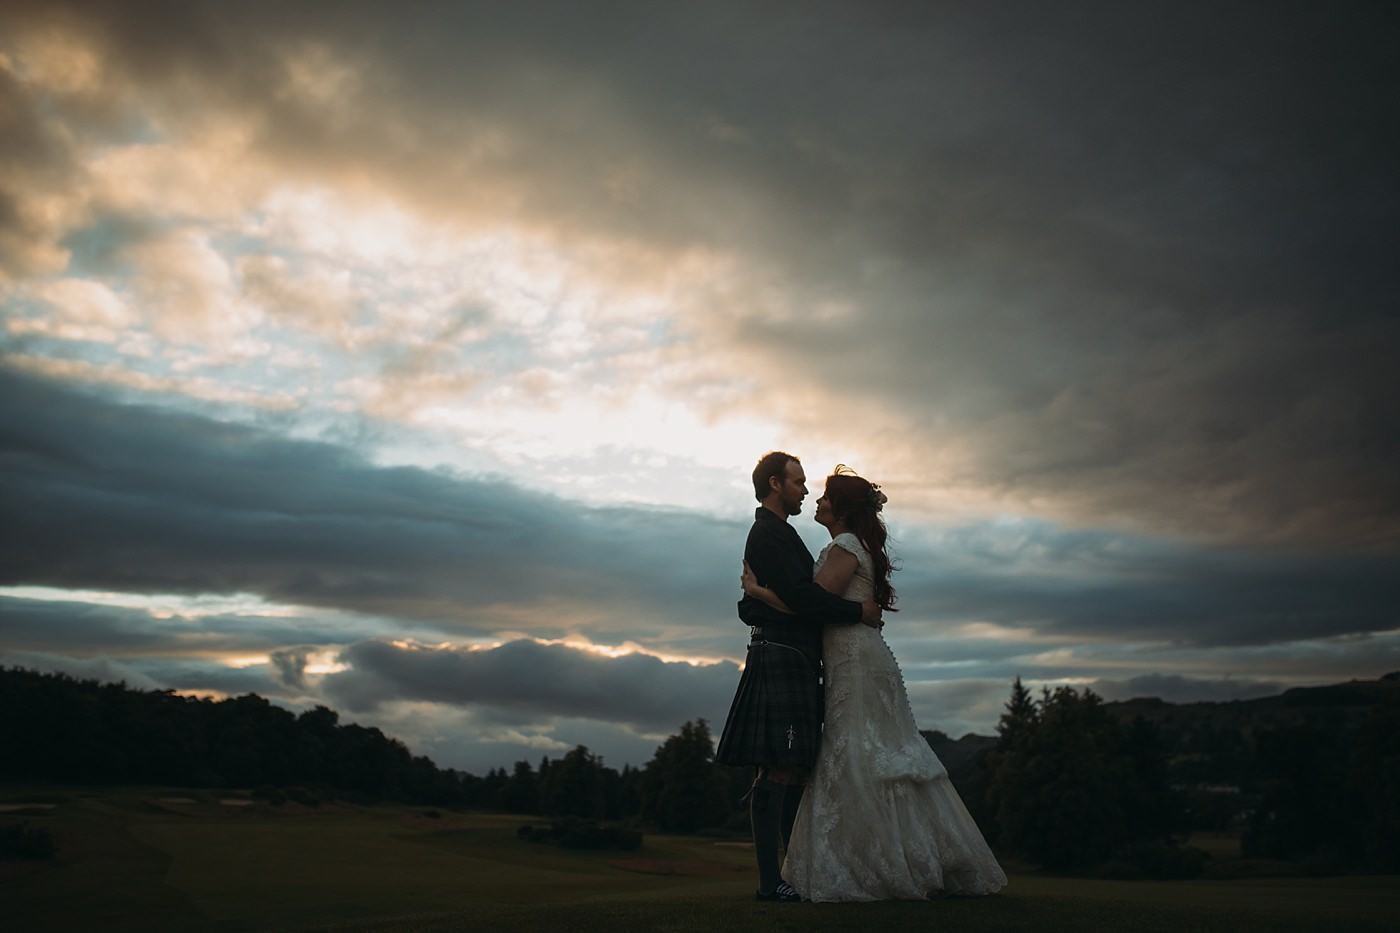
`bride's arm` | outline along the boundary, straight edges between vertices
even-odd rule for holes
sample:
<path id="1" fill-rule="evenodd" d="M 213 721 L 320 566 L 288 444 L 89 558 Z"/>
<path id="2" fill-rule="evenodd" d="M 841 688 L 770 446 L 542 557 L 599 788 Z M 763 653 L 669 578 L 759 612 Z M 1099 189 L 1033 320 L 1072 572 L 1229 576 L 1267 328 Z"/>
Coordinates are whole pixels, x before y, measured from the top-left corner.
<path id="1" fill-rule="evenodd" d="M 829 592 L 837 594 L 844 594 L 857 573 L 860 564 L 855 554 L 838 544 L 838 546 L 830 549 L 822 566 L 814 576 L 814 582 Z M 871 597 L 867 597 L 863 604 L 864 612 L 861 622 L 878 630 L 883 628 L 884 623 L 878 606 Z"/>
<path id="2" fill-rule="evenodd" d="M 829 549 L 825 561 L 814 577 L 815 582 L 830 593 L 844 594 L 858 570 L 858 561 L 855 554 L 838 545 Z"/>

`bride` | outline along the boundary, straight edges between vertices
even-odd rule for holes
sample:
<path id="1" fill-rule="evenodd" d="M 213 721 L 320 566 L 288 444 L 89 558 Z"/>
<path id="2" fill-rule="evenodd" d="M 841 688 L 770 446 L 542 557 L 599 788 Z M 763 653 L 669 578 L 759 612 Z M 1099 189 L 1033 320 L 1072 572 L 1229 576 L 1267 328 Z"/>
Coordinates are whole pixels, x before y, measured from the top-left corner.
<path id="1" fill-rule="evenodd" d="M 818 757 L 794 824 L 782 874 L 804 899 L 815 901 L 862 901 L 990 894 L 1008 881 L 949 779 L 945 768 L 917 729 L 899 667 L 879 628 L 856 626 L 826 626 L 823 636 L 826 686 L 825 723 Z M 879 513 L 887 500 L 880 487 L 838 465 L 817 502 L 815 518 L 833 537 L 816 561 L 815 581 L 826 589 L 856 602 L 872 595 L 881 607 L 893 611 L 894 593 L 889 581 L 891 566 L 885 547 L 887 532 Z M 744 591 L 785 612 L 788 608 L 744 566 Z"/>

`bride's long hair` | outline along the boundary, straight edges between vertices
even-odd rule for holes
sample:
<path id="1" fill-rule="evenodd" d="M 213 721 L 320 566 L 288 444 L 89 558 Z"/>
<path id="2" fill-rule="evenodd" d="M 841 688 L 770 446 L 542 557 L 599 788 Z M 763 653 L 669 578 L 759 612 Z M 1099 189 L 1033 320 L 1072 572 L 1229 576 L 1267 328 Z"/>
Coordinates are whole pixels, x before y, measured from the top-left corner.
<path id="1" fill-rule="evenodd" d="M 838 466 L 825 482 L 825 496 L 835 519 L 843 521 L 871 555 L 874 567 L 874 600 L 884 611 L 899 611 L 893 606 L 897 596 L 890 582 L 890 575 L 895 568 L 887 552 L 888 533 L 880 513 L 887 498 L 878 486 L 861 477 L 843 464 Z"/>

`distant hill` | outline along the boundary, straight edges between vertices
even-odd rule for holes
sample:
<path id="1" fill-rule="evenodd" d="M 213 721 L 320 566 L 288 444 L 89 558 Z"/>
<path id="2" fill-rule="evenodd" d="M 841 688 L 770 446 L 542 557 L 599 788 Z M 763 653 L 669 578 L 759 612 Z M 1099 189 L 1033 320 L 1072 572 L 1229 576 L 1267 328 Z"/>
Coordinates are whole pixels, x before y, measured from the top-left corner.
<path id="1" fill-rule="evenodd" d="M 1173 703 L 1152 696 L 1104 703 L 1105 710 L 1125 724 L 1140 718 L 1157 727 L 1174 779 L 1184 783 L 1216 782 L 1238 784 L 1259 776 L 1250 741 L 1258 733 L 1294 729 L 1312 729 L 1346 745 L 1377 707 L 1400 707 L 1400 672 L 1393 672 L 1375 680 L 1356 680 L 1324 686 L 1291 688 L 1278 695 L 1247 700 Z M 957 782 L 974 772 L 978 755 L 997 744 L 997 736 L 970 733 L 955 740 L 937 729 L 920 732 Z"/>
<path id="2" fill-rule="evenodd" d="M 1292 688 L 1278 695 L 1247 700 L 1184 703 L 1174 704 L 1155 698 L 1142 698 L 1106 703 L 1105 708 L 1120 719 L 1129 720 L 1139 717 L 1165 728 L 1213 727 L 1254 728 L 1310 725 L 1344 730 L 1364 719 L 1374 707 L 1400 705 L 1400 678 L 1393 674 L 1373 681 L 1353 681 L 1325 686 Z"/>
<path id="3" fill-rule="evenodd" d="M 1372 681 L 1353 680 L 1343 683 L 1314 687 L 1291 688 L 1278 695 L 1247 700 L 1223 701 L 1205 701 L 1175 704 L 1156 698 L 1137 698 L 1105 704 L 1107 708 L 1122 716 L 1142 715 L 1147 718 L 1162 718 L 1180 714 L 1184 711 L 1215 711 L 1223 715 L 1238 715 L 1286 720 L 1309 715 L 1290 711 L 1334 709 L 1365 710 L 1377 705 L 1400 703 L 1400 671 Z"/>
<path id="4" fill-rule="evenodd" d="M 970 771 L 979 755 L 984 751 L 995 746 L 998 740 L 995 736 L 986 736 L 969 733 L 955 740 L 939 730 L 921 730 L 921 734 L 955 780 Z"/>

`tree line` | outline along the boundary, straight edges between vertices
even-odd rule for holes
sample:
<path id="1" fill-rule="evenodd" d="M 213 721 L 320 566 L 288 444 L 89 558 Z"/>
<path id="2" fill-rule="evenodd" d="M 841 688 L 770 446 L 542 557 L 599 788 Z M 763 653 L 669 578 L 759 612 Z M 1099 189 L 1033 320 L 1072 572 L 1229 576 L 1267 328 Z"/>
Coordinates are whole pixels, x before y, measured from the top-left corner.
<path id="1" fill-rule="evenodd" d="M 954 783 L 996 851 L 1056 870 L 1180 877 L 1201 873 L 1207 856 L 1183 843 L 1193 831 L 1228 831 L 1240 834 L 1244 855 L 1253 860 L 1288 860 L 1315 871 L 1400 870 L 1400 674 L 1379 681 L 1287 693 L 1280 698 L 1243 703 L 1176 706 L 1155 700 L 1108 704 L 1088 689 L 1044 690 L 1037 699 L 1016 679 L 993 741 L 955 744 L 937 732 L 925 735 L 948 764 Z M 644 767 L 611 768 L 582 744 L 560 757 L 493 769 L 481 776 L 443 768 L 377 729 L 339 723 L 338 713 L 322 706 L 295 715 L 253 694 L 219 701 L 0 667 L 0 781 L 256 788 L 310 802 L 329 797 L 501 810 L 526 816 L 620 821 L 664 832 L 746 831 L 747 817 L 741 800 L 752 774 L 714 763 L 714 740 L 704 719 L 686 723 L 662 743 Z"/>
<path id="2" fill-rule="evenodd" d="M 642 821 L 665 832 L 692 832 L 724 823 L 733 811 L 749 777 L 713 764 L 713 741 L 705 720 L 685 724 L 661 745 L 646 767 L 615 770 L 582 744 L 556 760 L 520 761 L 482 776 L 441 767 L 376 728 L 341 723 L 337 712 L 321 705 L 297 715 L 253 694 L 219 700 L 182 696 L 170 690 L 143 690 L 64 675 L 0 666 L 0 782 L 25 782 L 249 788 L 274 799 L 310 802 L 336 798 L 362 802 L 389 800 L 428 805 L 494 809 L 525 815 Z"/>
<path id="3" fill-rule="evenodd" d="M 995 848 L 1053 869 L 1190 877 L 1202 872 L 1207 854 L 1183 844 L 1193 832 L 1233 832 L 1240 837 L 1244 865 L 1268 871 L 1267 862 L 1293 862 L 1296 870 L 1320 873 L 1400 870 L 1400 673 L 1375 681 L 1296 690 L 1266 700 L 1178 707 L 1156 700 L 1107 705 L 1093 691 L 1061 687 L 1034 699 L 1018 678 L 998 724 L 998 741 L 962 775 L 963 795 Z"/>
<path id="4" fill-rule="evenodd" d="M 303 787 L 332 789 L 364 799 L 396 799 L 411 802 L 454 802 L 460 786 L 459 778 L 375 728 L 340 723 L 338 713 L 321 705 L 296 715 L 252 693 L 219 701 L 182 696 L 168 690 L 138 690 L 121 683 L 105 683 L 15 668 L 0 668 L 0 748 L 0 781 L 99 784 L 160 784 L 190 787 Z"/>

